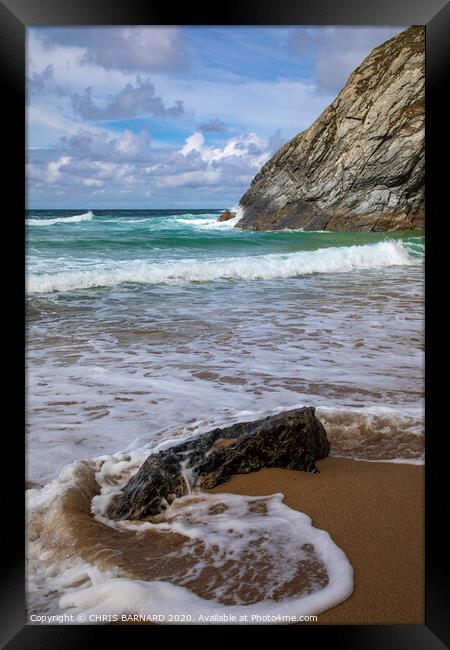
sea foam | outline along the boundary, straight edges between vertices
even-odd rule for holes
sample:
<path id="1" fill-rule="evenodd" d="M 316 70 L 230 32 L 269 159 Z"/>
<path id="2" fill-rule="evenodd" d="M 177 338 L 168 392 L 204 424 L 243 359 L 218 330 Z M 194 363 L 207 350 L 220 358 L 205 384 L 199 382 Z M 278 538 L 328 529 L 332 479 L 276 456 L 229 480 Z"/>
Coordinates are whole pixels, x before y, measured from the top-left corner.
<path id="1" fill-rule="evenodd" d="M 199 495 L 197 499 L 185 496 L 177 502 L 177 514 L 168 513 L 169 530 L 194 542 L 200 542 L 206 550 L 205 557 L 211 551 L 212 561 L 200 560 L 186 577 L 186 582 L 212 570 L 222 577 L 223 582 L 217 584 L 208 598 L 203 598 L 187 587 L 164 580 L 143 580 L 97 574 L 89 587 L 64 594 L 59 601 L 61 611 L 77 613 L 83 612 L 86 616 L 123 613 L 163 616 L 162 623 L 198 623 L 217 614 L 223 615 L 222 623 L 240 622 L 250 624 L 259 624 L 263 615 L 268 622 L 283 623 L 282 617 L 288 617 L 288 622 L 296 617 L 314 615 L 332 607 L 349 597 L 353 590 L 353 570 L 344 552 L 336 546 L 327 532 L 313 527 L 309 516 L 293 510 L 282 503 L 283 494 L 276 494 L 266 497 L 250 497 L 227 494 Z M 310 559 L 312 572 L 307 581 L 308 589 L 300 590 L 300 594 L 281 599 L 273 597 L 294 579 L 300 566 L 307 567 Z M 246 584 L 246 571 L 250 572 L 256 585 L 260 577 L 264 576 L 261 595 L 255 602 L 240 602 L 239 591 Z M 317 565 L 321 565 L 326 578 L 323 585 L 313 574 Z M 232 595 L 235 604 L 224 604 L 219 598 Z M 153 524 L 152 528 L 162 528 L 167 536 L 167 524 Z M 246 565 L 254 547 L 256 554 L 250 567 Z M 258 511 L 259 507 L 265 507 L 264 515 Z M 308 557 L 313 548 L 314 558 Z M 136 536 L 144 535 L 136 529 Z"/>
<path id="2" fill-rule="evenodd" d="M 28 530 L 29 610 L 39 612 L 81 614 L 86 622 L 95 622 L 91 616 L 130 614 L 163 617 L 162 623 L 197 623 L 216 614 L 224 616 L 223 623 L 232 623 L 231 616 L 248 617 L 240 623 L 261 623 L 260 617 L 265 615 L 267 622 L 286 623 L 280 617 L 294 617 L 314 615 L 338 604 L 350 596 L 353 589 L 353 570 L 344 552 L 337 547 L 327 532 L 314 528 L 309 516 L 285 506 L 282 493 L 259 497 L 195 492 L 176 500 L 164 514 L 152 521 L 108 521 L 106 513 L 109 498 L 128 481 L 142 455 L 137 450 L 130 454 L 117 454 L 74 463 L 64 468 L 59 477 L 43 489 L 27 491 L 29 522 Z M 59 540 L 42 565 L 43 539 L 37 534 L 49 525 Z M 160 561 L 161 542 L 169 564 Z M 93 480 L 94 474 L 101 493 L 96 497 Z M 98 555 L 99 544 L 103 548 L 101 559 Z M 98 544 L 93 548 L 92 534 Z"/>
<path id="3" fill-rule="evenodd" d="M 204 230 L 228 230 L 234 228 L 243 216 L 243 211 L 241 207 L 235 207 L 230 210 L 236 213 L 236 216 L 226 221 L 219 221 L 217 215 L 212 215 L 208 214 L 202 215 L 185 215 L 181 218 L 176 219 L 177 223 L 190 226 L 197 229 Z"/>
<path id="4" fill-rule="evenodd" d="M 274 254 L 223 258 L 211 260 L 188 259 L 158 263 L 150 263 L 144 260 L 126 261 L 118 261 L 113 266 L 109 264 L 98 265 L 91 270 L 67 271 L 50 274 L 35 274 L 28 277 L 27 289 L 29 294 L 57 292 L 98 287 L 109 287 L 125 283 L 146 284 L 209 282 L 224 280 L 246 281 L 288 278 L 320 273 L 341 273 L 361 269 L 378 268 L 399 265 L 419 265 L 424 257 L 412 255 L 406 244 L 400 241 L 384 241 L 374 244 L 323 248 L 313 251 L 306 251 L 284 254 Z"/>

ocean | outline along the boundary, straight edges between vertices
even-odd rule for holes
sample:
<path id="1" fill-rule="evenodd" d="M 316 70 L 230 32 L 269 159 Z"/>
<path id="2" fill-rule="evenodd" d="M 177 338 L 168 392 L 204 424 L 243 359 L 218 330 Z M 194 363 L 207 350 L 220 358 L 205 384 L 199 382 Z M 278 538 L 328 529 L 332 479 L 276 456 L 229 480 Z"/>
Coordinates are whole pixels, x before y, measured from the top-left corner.
<path id="1" fill-rule="evenodd" d="M 87 533 L 86 489 L 97 526 L 113 525 L 105 519 L 107 503 L 149 453 L 211 429 L 305 405 L 314 406 L 331 442 L 331 455 L 375 462 L 424 463 L 424 233 L 320 232 L 285 231 L 252 233 L 234 228 L 236 220 L 218 224 L 219 210 L 28 210 L 26 215 L 27 341 L 27 479 L 34 489 L 27 490 L 29 509 L 29 610 L 37 612 L 85 611 L 106 612 L 123 608 L 124 592 L 130 609 L 157 601 L 162 612 L 197 612 L 199 598 L 210 615 L 225 604 L 237 612 L 263 600 L 266 613 L 292 611 L 319 612 L 351 593 L 351 568 L 342 552 L 308 523 L 309 518 L 287 508 L 276 494 L 264 500 L 265 515 L 253 515 L 252 533 L 246 529 L 255 499 L 227 496 L 226 509 L 236 535 L 225 537 L 206 515 L 216 496 L 192 496 L 184 525 L 172 508 L 163 522 L 144 523 L 153 536 L 175 530 L 190 540 L 187 550 L 172 552 L 187 562 L 177 575 L 161 566 L 155 575 L 120 563 L 116 557 L 133 555 L 119 543 L 101 539 L 100 527 Z M 258 557 L 284 557 L 284 562 L 273 562 L 257 595 L 237 594 L 231 574 L 226 582 L 227 560 L 242 552 L 242 538 L 253 539 L 266 539 Z M 317 573 L 318 559 L 308 589 L 276 598 L 281 584 L 294 584 L 288 567 L 305 552 L 305 538 L 315 544 L 326 573 Z M 221 585 L 202 592 L 198 580 L 207 563 L 204 548 L 221 547 L 222 559 L 212 562 L 222 577 Z M 94 539 L 107 560 L 97 561 L 89 550 Z M 200 539 L 204 549 L 193 563 L 193 544 Z M 49 545 L 49 529 L 60 541 Z M 66 516 L 70 497 L 72 519 Z M 100 492 L 91 486 L 94 475 Z M 69 537 L 72 551 L 68 561 Z"/>

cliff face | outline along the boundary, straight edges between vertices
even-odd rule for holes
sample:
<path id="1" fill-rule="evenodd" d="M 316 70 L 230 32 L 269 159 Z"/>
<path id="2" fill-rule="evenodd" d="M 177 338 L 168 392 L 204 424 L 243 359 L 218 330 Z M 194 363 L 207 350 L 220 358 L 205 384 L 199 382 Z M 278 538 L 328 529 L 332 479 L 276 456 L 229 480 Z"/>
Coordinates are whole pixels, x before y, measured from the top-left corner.
<path id="1" fill-rule="evenodd" d="M 424 28 L 412 27 L 376 48 L 350 76 L 345 86 L 334 101 L 307 130 L 299 134 L 281 148 L 256 176 L 240 203 L 244 213 L 236 227 L 253 230 L 271 230 L 285 228 L 302 228 L 306 230 L 398 230 L 424 226 Z"/>

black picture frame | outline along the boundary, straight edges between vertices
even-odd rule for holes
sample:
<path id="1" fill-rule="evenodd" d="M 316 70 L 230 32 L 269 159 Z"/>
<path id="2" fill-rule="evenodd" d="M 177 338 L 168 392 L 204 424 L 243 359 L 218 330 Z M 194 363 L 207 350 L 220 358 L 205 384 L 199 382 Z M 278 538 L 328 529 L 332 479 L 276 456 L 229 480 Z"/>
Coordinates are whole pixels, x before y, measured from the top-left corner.
<path id="1" fill-rule="evenodd" d="M 7 143 L 4 149 L 6 181 L 3 190 L 7 213 L 1 215 L 10 225 L 4 245 L 15 252 L 6 276 L 8 309 L 6 347 L 14 352 L 14 367 L 18 369 L 16 382 L 9 381 L 13 366 L 7 367 L 8 391 L 5 410 L 15 415 L 4 431 L 3 440 L 7 447 L 4 458 L 12 470 L 10 479 L 2 481 L 3 529 L 0 644 L 12 650 L 90 647 L 98 643 L 98 632 L 117 643 L 135 641 L 143 632 L 152 638 L 170 639 L 173 628 L 129 626 L 25 626 L 24 513 L 22 500 L 24 477 L 20 470 L 24 452 L 24 438 L 21 414 L 24 410 L 24 373 L 23 369 L 24 323 L 21 317 L 25 267 L 24 260 L 25 131 L 24 125 L 25 69 L 25 30 L 29 26 L 74 25 L 346 25 L 426 25 L 426 309 L 426 492 L 426 569 L 425 624 L 418 626 L 340 626 L 310 625 L 282 627 L 303 643 L 332 643 L 335 648 L 433 650 L 450 646 L 448 546 L 443 531 L 446 516 L 447 456 L 442 450 L 442 441 L 449 431 L 439 426 L 439 413 L 446 402 L 446 375 L 444 326 L 449 322 L 443 315 L 444 303 L 434 296 L 446 287 L 445 265 L 446 255 L 442 226 L 445 218 L 444 199 L 448 183 L 448 90 L 447 75 L 450 59 L 450 5 L 441 0 L 340 0 L 285 0 L 281 3 L 268 0 L 248 0 L 211 7 L 186 3 L 174 12 L 169 3 L 145 3 L 141 0 L 79 0 L 75 4 L 58 0 L 0 0 L 0 62 Z M 232 628 L 220 628 L 221 639 L 227 639 Z"/>

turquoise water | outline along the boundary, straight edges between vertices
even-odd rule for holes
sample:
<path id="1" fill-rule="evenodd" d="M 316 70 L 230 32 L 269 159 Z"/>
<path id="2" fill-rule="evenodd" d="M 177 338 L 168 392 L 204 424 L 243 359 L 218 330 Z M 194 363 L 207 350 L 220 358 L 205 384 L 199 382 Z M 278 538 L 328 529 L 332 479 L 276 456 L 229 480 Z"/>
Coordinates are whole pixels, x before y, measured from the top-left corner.
<path id="1" fill-rule="evenodd" d="M 423 252 L 423 232 L 395 233 L 349 232 L 318 232 L 284 231 L 255 233 L 234 228 L 227 223 L 216 223 L 220 210 L 173 211 L 168 210 L 136 211 L 115 211 L 105 210 L 75 214 L 71 211 L 53 211 L 29 211 L 27 218 L 27 236 L 29 267 L 31 273 L 42 271 L 81 270 L 91 263 L 99 268 L 106 263 L 110 269 L 113 262 L 136 262 L 157 263 L 182 260 L 215 260 L 224 258 L 284 254 L 330 248 L 367 245 L 388 240 L 404 242 L 411 254 Z M 75 216 L 80 221 L 71 221 Z"/>
<path id="2" fill-rule="evenodd" d="M 27 257 L 27 307 L 28 419 L 30 459 L 28 471 L 32 480 L 47 481 L 67 462 L 161 440 L 304 404 L 316 405 L 326 423 L 334 454 L 373 460 L 419 461 L 423 450 L 423 232 L 391 233 L 285 231 L 261 233 L 240 231 L 232 222 L 216 223 L 220 210 L 194 210 L 124 211 L 106 210 L 28 211 L 26 217 Z"/>

